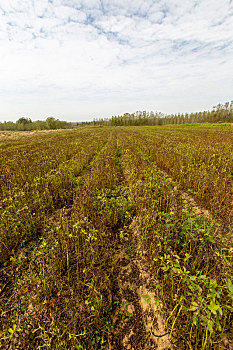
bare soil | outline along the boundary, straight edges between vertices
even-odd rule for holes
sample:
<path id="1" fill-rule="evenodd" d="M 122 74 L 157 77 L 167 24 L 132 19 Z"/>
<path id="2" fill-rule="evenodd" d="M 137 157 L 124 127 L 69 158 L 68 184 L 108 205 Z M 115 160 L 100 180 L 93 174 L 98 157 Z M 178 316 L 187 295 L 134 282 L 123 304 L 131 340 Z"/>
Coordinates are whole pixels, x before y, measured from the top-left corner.
<path id="1" fill-rule="evenodd" d="M 118 250 L 115 255 L 113 271 L 113 276 L 115 276 L 113 283 L 113 303 L 116 305 L 113 320 L 113 330 L 109 338 L 108 350 L 121 350 L 125 349 L 134 350 L 153 350 L 151 349 L 166 350 L 173 349 L 172 345 L 169 339 L 169 334 L 165 328 L 165 321 L 162 314 L 162 303 L 158 299 L 156 292 L 156 281 L 151 278 L 149 272 L 149 267 L 145 255 L 138 243 L 138 238 L 135 230 L 128 228 L 119 245 Z"/>

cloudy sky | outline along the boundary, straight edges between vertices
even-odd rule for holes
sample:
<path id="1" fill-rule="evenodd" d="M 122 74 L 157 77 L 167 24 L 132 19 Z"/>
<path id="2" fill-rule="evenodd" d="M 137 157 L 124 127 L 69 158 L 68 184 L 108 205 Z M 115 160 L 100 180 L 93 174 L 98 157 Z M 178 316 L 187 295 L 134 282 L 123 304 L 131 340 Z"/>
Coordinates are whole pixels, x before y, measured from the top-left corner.
<path id="1" fill-rule="evenodd" d="M 219 102 L 223 103 L 233 98 L 233 0 L 72 0 L 0 0 L 0 120 L 16 120 L 21 116 L 27 116 L 33 119 L 45 119 L 49 114 L 62 120 L 74 121 L 91 120 L 95 117 L 105 117 L 140 110 L 162 111 L 166 113 L 207 110 Z"/>

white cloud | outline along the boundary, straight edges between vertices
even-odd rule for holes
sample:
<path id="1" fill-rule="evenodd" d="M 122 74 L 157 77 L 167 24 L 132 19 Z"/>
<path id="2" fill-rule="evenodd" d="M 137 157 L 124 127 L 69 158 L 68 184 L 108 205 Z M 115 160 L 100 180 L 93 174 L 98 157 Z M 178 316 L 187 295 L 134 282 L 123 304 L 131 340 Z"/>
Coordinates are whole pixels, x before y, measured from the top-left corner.
<path id="1" fill-rule="evenodd" d="M 128 110 L 148 109 L 161 110 L 165 112 L 198 110 L 202 108 L 210 108 L 215 104 L 232 98 L 233 76 L 231 72 L 233 61 L 233 4 L 227 0 L 184 0 L 180 2 L 172 0 L 134 0 L 55 0 L 25 1 L 11 0 L 6 1 L 0 0 L 0 119 L 17 119 L 19 115 L 27 113 L 33 118 L 43 118 L 45 114 L 59 114 L 60 118 L 74 120 L 93 117 L 99 115 L 111 116 Z"/>

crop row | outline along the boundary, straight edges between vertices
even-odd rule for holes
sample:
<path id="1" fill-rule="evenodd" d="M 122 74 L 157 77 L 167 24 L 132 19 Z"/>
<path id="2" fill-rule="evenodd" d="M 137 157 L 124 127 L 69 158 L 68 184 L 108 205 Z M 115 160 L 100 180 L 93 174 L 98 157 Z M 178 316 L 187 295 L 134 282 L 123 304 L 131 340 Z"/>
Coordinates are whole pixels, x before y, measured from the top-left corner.
<path id="1" fill-rule="evenodd" d="M 1 235 L 5 264 L 0 272 L 3 283 L 0 293 L 0 345 L 5 348 L 97 349 L 106 349 L 109 345 L 115 317 L 119 314 L 120 307 L 114 296 L 116 278 L 114 271 L 114 254 L 120 247 L 121 230 L 133 232 L 134 238 L 148 259 L 150 274 L 156 282 L 158 299 L 162 301 L 167 330 L 171 340 L 178 348 L 207 349 L 216 349 L 231 341 L 233 287 L 232 280 L 232 250 L 221 236 L 221 227 L 214 220 L 197 215 L 176 189 L 176 184 L 161 173 L 155 165 L 155 133 L 148 129 L 104 129 L 96 129 L 94 133 L 85 131 L 76 134 L 79 150 L 72 158 L 61 161 L 55 168 L 44 172 L 41 176 L 35 175 L 30 183 L 26 183 L 21 191 L 12 191 L 12 196 L 8 196 L 2 210 L 3 219 Z M 162 151 L 158 141 L 158 153 Z M 65 143 L 58 146 L 60 152 Z M 17 253 L 13 254 L 12 250 L 17 247 Z M 160 135 L 160 143 L 165 138 Z M 11 261 L 6 260 L 11 254 Z"/>
<path id="2" fill-rule="evenodd" d="M 112 266 L 111 262 L 114 237 L 111 228 L 117 220 L 117 205 L 111 205 L 112 210 L 106 210 L 106 202 L 110 193 L 115 191 L 118 183 L 118 169 L 115 161 L 116 151 L 116 136 L 112 133 L 107 143 L 92 161 L 91 166 L 82 176 L 76 189 L 73 203 L 69 210 L 62 208 L 52 223 L 48 224 L 44 234 L 38 243 L 34 244 L 29 259 L 26 251 L 12 261 L 13 265 L 19 272 L 13 277 L 14 283 L 13 304 L 20 306 L 20 311 L 13 309 L 2 321 L 1 329 L 3 329 L 2 344 L 9 346 L 15 341 L 20 348 L 28 349 L 32 346 L 59 349 L 69 349 L 73 348 L 84 349 L 105 349 L 108 333 L 111 327 L 111 318 L 112 301 L 111 282 Z M 6 303 L 2 314 L 6 312 L 8 303 Z"/>
<path id="3" fill-rule="evenodd" d="M 14 141 L 5 140 L 1 145 L 0 150 L 1 154 L 0 173 L 1 184 L 0 193 L 0 199 L 4 194 L 4 198 L 6 198 L 8 192 L 12 193 L 16 192 L 32 182 L 36 179 L 43 177 L 50 171 L 56 169 L 59 165 L 72 159 L 85 149 L 85 145 L 91 142 L 92 138 L 96 141 L 101 141 L 105 137 L 103 132 L 94 132 L 90 130 L 89 132 L 85 131 L 81 132 L 75 131 L 65 131 L 54 134 L 41 135 L 20 137 Z"/>
<path id="4" fill-rule="evenodd" d="M 233 134 L 231 130 L 219 131 L 218 129 L 194 128 L 188 130 L 184 128 L 167 128 L 161 129 L 155 128 L 139 128 L 129 132 L 130 138 L 135 145 L 148 159 L 170 175 L 184 190 L 189 191 L 200 204 L 211 211 L 211 213 L 229 225 L 232 221 L 233 217 L 232 202 L 233 204 L 233 161 L 232 157 L 233 149 Z"/>
<path id="5" fill-rule="evenodd" d="M 233 294 L 232 273 L 232 250 L 227 241 L 218 235 L 219 225 L 213 220 L 197 215 L 176 189 L 176 184 L 157 170 L 152 164 L 148 163 L 148 158 L 144 159 L 130 141 L 131 135 L 127 138 L 124 134 L 122 144 L 123 166 L 131 189 L 134 194 L 137 205 L 137 213 L 131 225 L 137 233 L 149 258 L 152 273 L 157 281 L 158 294 L 162 300 L 167 313 L 167 326 L 174 341 L 181 346 L 196 349 L 216 348 L 226 334 L 230 335 L 230 330 L 232 326 L 232 309 Z"/>
<path id="6" fill-rule="evenodd" d="M 80 180 L 80 176 L 94 157 L 105 143 L 109 134 L 107 132 L 87 135 L 86 133 L 79 135 L 72 135 L 71 142 L 64 137 L 60 143 L 55 140 L 48 140 L 49 146 L 44 142 L 43 146 L 38 152 L 32 153 L 31 166 L 26 166 L 28 161 L 27 156 L 28 152 L 30 157 L 31 144 L 24 146 L 23 154 L 16 152 L 14 147 L 10 154 L 3 162 L 4 175 L 3 173 L 3 188 L 6 181 L 6 163 L 10 164 L 10 159 L 14 161 L 9 169 L 9 178 L 7 183 L 8 189 L 5 189 L 0 208 L 1 221 L 0 226 L 0 262 L 3 263 L 12 253 L 19 246 L 23 246 L 30 240 L 40 234 L 44 220 L 55 210 L 68 205 L 73 201 L 73 193 Z M 20 182 L 21 176 L 23 180 Z"/>

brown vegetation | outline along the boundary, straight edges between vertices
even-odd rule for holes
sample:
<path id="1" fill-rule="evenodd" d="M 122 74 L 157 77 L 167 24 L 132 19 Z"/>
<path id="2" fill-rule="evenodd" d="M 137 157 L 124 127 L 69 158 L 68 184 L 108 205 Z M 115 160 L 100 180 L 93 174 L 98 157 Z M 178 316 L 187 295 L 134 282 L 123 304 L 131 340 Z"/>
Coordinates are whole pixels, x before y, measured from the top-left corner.
<path id="1" fill-rule="evenodd" d="M 232 272 L 232 248 L 225 237 L 232 222 L 232 133 L 230 128 L 180 128 L 92 128 L 54 133 L 25 135 L 16 139 L 2 139 L 0 147 L 1 154 L 0 223 L 0 343 L 2 348 L 11 349 L 154 349 L 158 348 L 189 349 L 230 349 L 232 345 L 232 307 L 233 295 Z M 219 221 L 198 213 L 183 195 L 182 190 L 188 192 Z M 170 179 L 159 170 L 166 171 Z"/>

